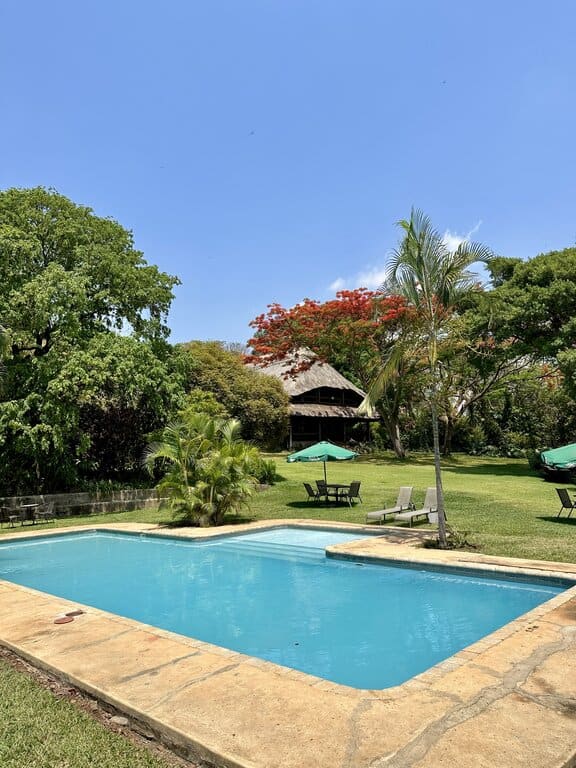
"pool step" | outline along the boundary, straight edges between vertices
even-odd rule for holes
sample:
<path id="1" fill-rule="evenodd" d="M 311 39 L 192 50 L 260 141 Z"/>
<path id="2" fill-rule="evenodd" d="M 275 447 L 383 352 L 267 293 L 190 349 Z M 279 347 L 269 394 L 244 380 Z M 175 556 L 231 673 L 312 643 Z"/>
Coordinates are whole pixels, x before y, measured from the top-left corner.
<path id="1" fill-rule="evenodd" d="M 240 537 L 238 539 L 228 541 L 225 539 L 221 539 L 217 542 L 213 542 L 209 546 L 215 547 L 218 551 L 243 555 L 253 555 L 284 559 L 288 559 L 302 561 L 321 561 L 325 559 L 325 553 L 324 548 L 289 545 L 262 541 L 244 540 Z"/>

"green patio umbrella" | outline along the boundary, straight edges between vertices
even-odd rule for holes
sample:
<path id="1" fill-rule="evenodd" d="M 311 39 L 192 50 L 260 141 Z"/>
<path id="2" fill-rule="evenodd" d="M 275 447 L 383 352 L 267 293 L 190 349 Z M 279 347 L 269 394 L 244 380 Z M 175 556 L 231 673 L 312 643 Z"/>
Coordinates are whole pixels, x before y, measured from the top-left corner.
<path id="1" fill-rule="evenodd" d="M 297 462 L 323 462 L 324 466 L 324 476 L 325 482 L 327 481 L 326 470 L 326 462 L 331 461 L 344 461 L 354 459 L 358 454 L 355 452 L 326 441 L 322 441 L 292 454 L 287 457 L 288 463 Z"/>

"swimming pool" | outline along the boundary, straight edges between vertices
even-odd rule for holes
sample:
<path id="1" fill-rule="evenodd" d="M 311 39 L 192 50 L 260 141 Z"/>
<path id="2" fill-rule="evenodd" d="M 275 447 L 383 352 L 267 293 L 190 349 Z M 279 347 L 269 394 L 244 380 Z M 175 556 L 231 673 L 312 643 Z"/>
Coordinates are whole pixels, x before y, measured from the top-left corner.
<path id="1" fill-rule="evenodd" d="M 341 560 L 325 557 L 324 546 L 361 537 L 354 534 L 287 528 L 201 540 L 101 532 L 69 534 L 0 543 L 0 578 L 303 671 L 339 683 L 359 688 L 382 688 L 400 684 L 554 596 L 569 586 L 543 580 L 524 581 Z"/>

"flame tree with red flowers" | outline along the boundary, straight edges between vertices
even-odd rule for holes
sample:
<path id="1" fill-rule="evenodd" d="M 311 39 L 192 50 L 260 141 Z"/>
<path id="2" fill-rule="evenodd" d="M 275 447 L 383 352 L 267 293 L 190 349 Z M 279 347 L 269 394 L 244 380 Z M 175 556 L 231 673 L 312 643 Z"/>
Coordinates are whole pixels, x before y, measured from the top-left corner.
<path id="1" fill-rule="evenodd" d="M 384 296 L 364 288 L 344 290 L 337 293 L 334 299 L 322 303 L 308 298 L 288 310 L 277 303 L 269 305 L 268 311 L 255 318 L 251 324 L 255 335 L 247 342 L 253 353 L 247 356 L 247 361 L 261 366 L 289 358 L 297 350 L 304 347 L 313 351 L 320 360 L 330 364 L 344 376 L 365 390 L 380 367 L 382 358 L 399 334 L 404 323 L 410 322 L 412 311 L 403 297 L 391 295 Z M 400 431 L 400 418 L 402 409 L 410 399 L 409 392 L 414 386 L 414 377 L 409 375 L 413 366 L 406 360 L 405 370 L 400 370 L 394 380 L 390 380 L 379 398 L 378 411 L 396 454 L 402 458 L 405 454 Z M 310 364 L 300 361 L 289 372 L 295 374 Z"/>

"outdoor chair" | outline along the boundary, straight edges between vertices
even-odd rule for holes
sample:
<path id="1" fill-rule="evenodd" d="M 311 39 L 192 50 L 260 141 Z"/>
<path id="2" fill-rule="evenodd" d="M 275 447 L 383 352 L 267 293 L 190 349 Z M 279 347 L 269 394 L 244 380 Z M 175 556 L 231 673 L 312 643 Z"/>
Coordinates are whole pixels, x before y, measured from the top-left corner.
<path id="1" fill-rule="evenodd" d="M 10 507 L 4 506 L 0 508 L 0 527 L 5 524 L 9 525 L 10 527 L 14 527 L 17 522 L 23 523 L 23 516 L 21 512 L 15 507 Z"/>
<path id="2" fill-rule="evenodd" d="M 307 493 L 307 500 L 308 502 L 312 500 L 315 501 L 320 501 L 320 494 L 319 490 L 315 490 L 308 481 L 303 483 L 303 484 Z"/>
<path id="3" fill-rule="evenodd" d="M 328 491 L 326 481 L 322 480 L 316 480 L 316 485 L 318 490 L 318 494 L 319 498 L 327 498 L 328 496 Z"/>
<path id="4" fill-rule="evenodd" d="M 571 516 L 572 512 L 576 507 L 576 499 L 574 502 L 571 498 L 566 488 L 556 488 L 556 491 L 559 497 L 561 502 L 561 506 L 559 511 L 556 517 L 559 517 L 564 509 L 569 510 L 567 517 Z"/>
<path id="5" fill-rule="evenodd" d="M 54 506 L 54 502 L 49 502 L 45 504 L 44 509 L 37 510 L 34 514 L 34 518 L 39 521 L 50 522 L 55 522 Z"/>
<path id="6" fill-rule="evenodd" d="M 435 487 L 429 487 L 427 489 L 423 506 L 419 509 L 412 509 L 395 514 L 395 520 L 408 521 L 411 528 L 414 520 L 420 518 L 426 518 L 430 520 L 430 515 L 437 512 L 437 496 Z"/>
<path id="7" fill-rule="evenodd" d="M 392 516 L 405 510 L 409 510 L 414 508 L 411 499 L 413 488 L 412 486 L 405 487 L 400 487 L 398 497 L 395 506 L 367 513 L 366 518 L 366 522 L 376 520 L 382 523 L 385 521 L 387 516 Z"/>
<path id="8" fill-rule="evenodd" d="M 342 500 L 346 500 L 350 507 L 353 500 L 358 499 L 362 504 L 362 500 L 360 495 L 360 491 L 361 481 L 352 481 L 348 489 L 344 489 L 340 492 L 339 499 Z"/>

